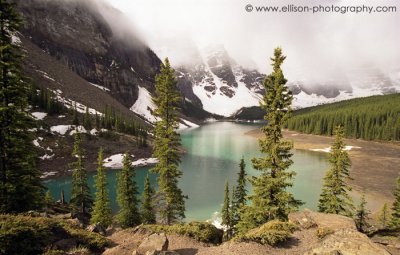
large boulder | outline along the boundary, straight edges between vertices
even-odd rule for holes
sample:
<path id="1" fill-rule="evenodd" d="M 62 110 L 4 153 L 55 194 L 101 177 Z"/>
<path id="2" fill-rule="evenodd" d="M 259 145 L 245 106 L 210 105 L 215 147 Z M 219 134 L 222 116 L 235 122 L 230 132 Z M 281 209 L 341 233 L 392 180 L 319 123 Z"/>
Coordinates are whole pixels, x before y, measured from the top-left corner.
<path id="1" fill-rule="evenodd" d="M 106 230 L 104 226 L 100 223 L 96 223 L 96 224 L 89 225 L 86 229 L 91 232 L 99 233 L 100 234 L 104 235 L 106 234 Z"/>
<path id="2" fill-rule="evenodd" d="M 152 251 L 167 251 L 169 242 L 165 234 L 166 233 L 154 233 L 143 240 L 143 241 L 136 250 L 137 254 L 147 254 L 147 252 Z"/>
<path id="3" fill-rule="evenodd" d="M 333 254 L 344 255 L 391 255 L 387 251 L 371 241 L 366 235 L 361 233 L 356 230 L 352 229 L 341 229 L 326 237 L 323 241 L 306 253 L 306 255 L 329 255 Z"/>
<path id="4" fill-rule="evenodd" d="M 303 211 L 292 213 L 289 216 L 289 221 L 293 222 L 299 226 L 303 229 L 307 229 L 315 227 L 327 229 L 331 229 L 333 232 L 342 229 L 349 229 L 356 230 L 356 226 L 353 219 L 341 215 L 320 213 L 311 211 L 305 208 Z"/>

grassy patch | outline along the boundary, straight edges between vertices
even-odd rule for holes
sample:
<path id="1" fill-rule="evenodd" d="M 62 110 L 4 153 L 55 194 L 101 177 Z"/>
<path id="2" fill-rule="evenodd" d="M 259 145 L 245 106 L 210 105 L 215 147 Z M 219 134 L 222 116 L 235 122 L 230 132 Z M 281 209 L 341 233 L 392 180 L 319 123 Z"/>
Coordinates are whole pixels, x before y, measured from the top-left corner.
<path id="1" fill-rule="evenodd" d="M 258 228 L 252 229 L 245 234 L 236 238 L 236 240 L 241 241 L 253 241 L 264 245 L 266 244 L 274 246 L 279 243 L 286 241 L 290 238 L 292 234 L 297 228 L 294 224 L 287 222 L 283 222 L 276 220 L 266 223 Z"/>
<path id="2" fill-rule="evenodd" d="M 77 244 L 96 251 L 104 249 L 109 243 L 108 239 L 96 233 L 93 233 L 65 221 L 40 217 L 36 217 L 19 215 L 0 215 L 0 254 L 12 254 L 17 255 L 42 254 L 43 252 L 47 252 L 47 254 L 57 254 L 57 251 L 51 251 L 50 247 L 56 242 L 63 239 L 68 239 L 72 238 L 76 240 Z"/>

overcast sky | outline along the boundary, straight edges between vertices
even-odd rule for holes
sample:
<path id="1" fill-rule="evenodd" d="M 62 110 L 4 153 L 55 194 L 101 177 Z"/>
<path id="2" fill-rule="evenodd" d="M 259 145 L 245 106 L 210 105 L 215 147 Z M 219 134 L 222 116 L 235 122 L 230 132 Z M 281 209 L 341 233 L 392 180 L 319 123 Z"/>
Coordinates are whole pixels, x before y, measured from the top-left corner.
<path id="1" fill-rule="evenodd" d="M 373 65 L 383 69 L 399 67 L 400 61 L 400 34 L 399 30 L 400 18 L 400 0 L 290 0 L 179 0 L 106 0 L 127 15 L 132 22 L 132 29 L 136 30 L 153 50 L 162 58 L 168 56 L 175 65 L 189 61 L 193 47 L 202 48 L 209 45 L 223 44 L 233 58 L 245 66 L 253 66 L 264 73 L 270 72 L 269 59 L 275 46 L 281 46 L 288 57 L 284 67 L 288 77 L 292 79 L 323 79 L 339 71 L 352 69 L 367 65 Z M 348 14 L 331 13 L 315 14 L 306 13 L 288 14 L 280 14 L 246 12 L 244 7 L 248 4 L 256 5 L 273 5 L 282 6 L 288 4 L 307 5 L 330 4 L 345 5 L 395 5 L 398 9 L 396 13 Z"/>

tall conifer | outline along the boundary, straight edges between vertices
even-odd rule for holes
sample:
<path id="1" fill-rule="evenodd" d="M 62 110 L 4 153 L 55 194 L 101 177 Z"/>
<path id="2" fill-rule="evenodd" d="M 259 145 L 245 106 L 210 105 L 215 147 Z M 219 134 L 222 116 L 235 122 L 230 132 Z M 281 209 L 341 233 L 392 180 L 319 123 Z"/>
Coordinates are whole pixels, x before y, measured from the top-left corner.
<path id="1" fill-rule="evenodd" d="M 117 177 L 117 201 L 120 208 L 117 217 L 119 224 L 124 228 L 132 227 L 138 225 L 141 221 L 138 207 L 139 201 L 137 197 L 138 193 L 138 190 L 135 178 L 136 174 L 134 169 L 133 169 L 129 154 L 125 153 L 123 160 L 123 167 Z"/>
<path id="2" fill-rule="evenodd" d="M 36 158 L 34 146 L 32 143 L 33 138 L 28 130 L 34 126 L 34 122 L 27 110 L 27 105 L 28 94 L 30 87 L 22 72 L 22 68 L 21 64 L 22 60 L 21 50 L 17 42 L 13 41 L 21 24 L 20 16 L 15 12 L 15 5 L 10 1 L 4 0 L 0 0 L 0 213 L 6 213 L 21 212 L 41 208 L 44 199 L 44 188 L 40 179 L 40 172 L 36 166 Z"/>
<path id="3" fill-rule="evenodd" d="M 147 175 L 145 181 L 144 186 L 144 190 L 142 196 L 141 216 L 143 225 L 144 224 L 155 224 L 156 222 L 156 218 L 154 205 L 153 198 L 154 194 L 154 190 L 151 186 L 149 178 L 149 175 Z"/>
<path id="4" fill-rule="evenodd" d="M 345 145 L 343 140 L 344 134 L 344 130 L 342 126 L 337 126 L 334 132 L 335 138 L 329 154 L 329 161 L 330 167 L 325 176 L 321 195 L 320 196 L 318 207 L 320 212 L 344 215 L 347 216 L 351 216 L 354 210 L 354 206 L 351 198 L 348 193 L 352 189 L 346 182 L 349 178 L 350 173 L 349 172 L 351 164 L 347 151 L 345 151 Z"/>
<path id="5" fill-rule="evenodd" d="M 253 185 L 254 194 L 250 196 L 251 204 L 242 210 L 241 219 L 238 226 L 240 232 L 244 232 L 274 219 L 283 220 L 287 220 L 289 213 L 297 210 L 301 202 L 295 199 L 292 193 L 287 190 L 293 185 L 293 179 L 296 173 L 287 169 L 293 164 L 291 149 L 294 147 L 290 141 L 283 140 L 282 129 L 290 116 L 291 110 L 292 94 L 285 85 L 287 81 L 284 76 L 281 67 L 286 57 L 282 53 L 281 48 L 276 48 L 274 52 L 274 57 L 271 58 L 273 70 L 271 74 L 267 76 L 264 82 L 265 94 L 260 104 L 266 112 L 264 119 L 268 122 L 262 129 L 264 137 L 259 140 L 260 151 L 265 155 L 260 158 L 252 158 L 253 167 L 260 172 L 260 176 L 251 178 L 249 182 Z"/>
<path id="6" fill-rule="evenodd" d="M 247 175 L 245 169 L 246 165 L 244 161 L 244 158 L 242 158 L 239 165 L 239 169 L 237 182 L 237 186 L 232 188 L 233 189 L 232 193 L 232 201 L 231 216 L 232 226 L 235 226 L 240 220 L 240 213 L 239 215 L 240 208 L 246 205 L 247 196 L 246 183 L 246 177 Z"/>
<path id="7" fill-rule="evenodd" d="M 391 217 L 390 226 L 396 228 L 400 228 L 400 178 L 399 176 L 396 180 L 396 187 L 394 193 L 395 200 L 392 206 L 392 212 Z"/>
<path id="8" fill-rule="evenodd" d="M 160 160 L 152 170 L 158 174 L 159 200 L 159 205 L 158 205 L 160 217 L 164 223 L 169 224 L 179 221 L 185 217 L 185 197 L 178 185 L 179 178 L 183 175 L 178 167 L 180 160 L 179 148 L 181 144 L 180 139 L 180 135 L 175 131 L 179 126 L 178 108 L 181 98 L 178 89 L 174 69 L 171 67 L 168 58 L 161 66 L 161 72 L 156 77 L 156 96 L 153 100 L 157 107 L 153 113 L 157 118 L 155 130 L 154 151 L 152 155 Z"/>
<path id="9" fill-rule="evenodd" d="M 92 224 L 100 223 L 103 227 L 107 228 L 112 222 L 112 211 L 110 205 L 110 201 L 109 194 L 107 188 L 107 179 L 105 171 L 103 164 L 103 149 L 101 148 L 98 154 L 98 163 L 97 174 L 95 178 L 95 187 L 96 189 L 94 205 L 91 220 Z"/>
<path id="10" fill-rule="evenodd" d="M 225 240 L 229 240 L 231 236 L 232 224 L 231 218 L 230 203 L 230 198 L 229 185 L 227 180 L 225 184 L 224 196 L 224 200 L 222 210 L 221 212 L 222 220 L 221 224 L 226 227 L 225 236 Z"/>
<path id="11" fill-rule="evenodd" d="M 76 158 L 76 162 L 71 164 L 73 168 L 72 181 L 71 201 L 70 202 L 72 209 L 73 214 L 89 215 L 93 202 L 91 195 L 90 190 L 88 183 L 88 179 L 87 172 L 85 168 L 83 160 L 84 158 L 84 152 L 81 146 L 81 137 L 79 132 L 74 133 L 74 146 L 72 154 L 72 157 Z"/>

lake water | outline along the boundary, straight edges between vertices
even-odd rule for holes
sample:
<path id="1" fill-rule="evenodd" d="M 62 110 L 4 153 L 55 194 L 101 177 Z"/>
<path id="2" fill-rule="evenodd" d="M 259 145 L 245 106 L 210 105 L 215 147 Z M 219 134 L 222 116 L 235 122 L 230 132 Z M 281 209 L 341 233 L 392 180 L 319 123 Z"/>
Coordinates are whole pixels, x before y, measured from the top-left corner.
<path id="1" fill-rule="evenodd" d="M 229 181 L 230 185 L 235 184 L 239 167 L 239 161 L 243 155 L 248 175 L 258 175 L 257 171 L 251 167 L 251 158 L 260 156 L 257 139 L 244 134 L 249 131 L 260 128 L 260 124 L 242 124 L 230 122 L 217 122 L 204 125 L 198 128 L 181 131 L 182 144 L 186 152 L 183 156 L 180 168 L 184 172 L 179 184 L 183 191 L 189 198 L 186 202 L 186 220 L 203 220 L 210 219 L 214 213 L 220 211 L 223 200 L 225 180 Z M 326 153 L 298 150 L 294 150 L 293 163 L 291 168 L 297 172 L 292 190 L 297 199 L 301 199 L 305 203 L 304 207 L 316 210 L 319 195 L 321 190 L 321 181 L 328 166 Z M 69 201 L 71 188 L 71 177 L 62 177 L 50 180 L 45 183 L 54 197 L 59 198 L 61 189 L 64 189 L 66 200 Z M 107 174 L 109 185 L 109 190 L 114 211 L 117 207 L 116 201 L 116 176 L 117 170 L 109 170 Z M 149 171 L 150 167 L 137 168 L 136 179 L 141 193 L 144 180 Z M 92 189 L 94 185 L 93 177 L 96 173 L 89 173 L 89 183 Z M 156 182 L 156 175 L 150 173 L 150 180 L 155 186 Z"/>

